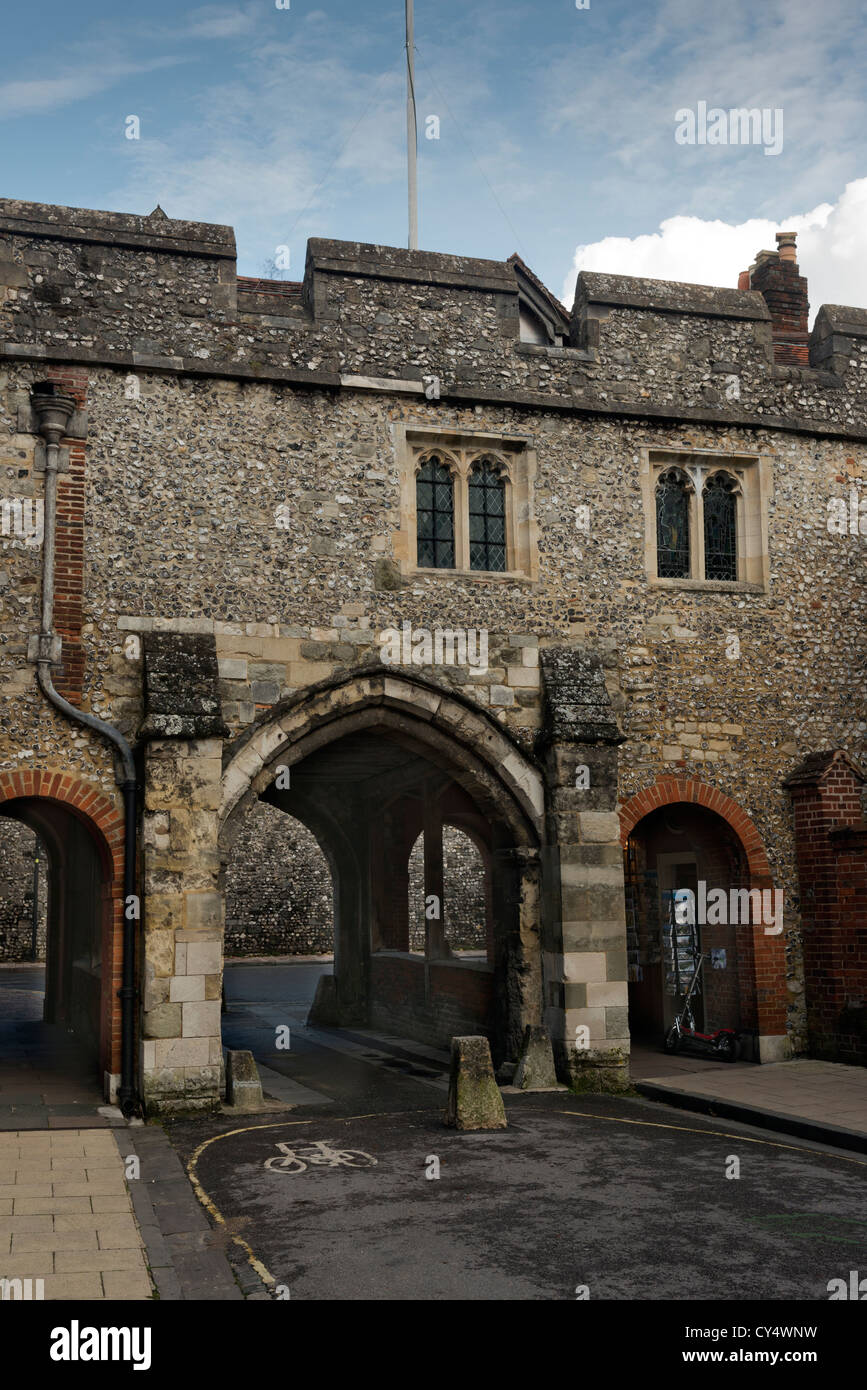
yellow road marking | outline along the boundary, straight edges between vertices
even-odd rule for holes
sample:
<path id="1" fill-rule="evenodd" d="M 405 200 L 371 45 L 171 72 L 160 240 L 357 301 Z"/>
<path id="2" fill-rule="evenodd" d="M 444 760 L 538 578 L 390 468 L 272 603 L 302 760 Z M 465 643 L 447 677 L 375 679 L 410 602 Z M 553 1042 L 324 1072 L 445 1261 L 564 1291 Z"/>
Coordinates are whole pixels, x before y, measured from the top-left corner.
<path id="1" fill-rule="evenodd" d="M 186 1166 L 189 1177 L 199 1201 L 209 1213 L 214 1221 L 227 1229 L 227 1233 L 234 1242 L 244 1250 L 247 1261 L 266 1285 L 276 1285 L 277 1281 L 255 1254 L 249 1244 L 240 1236 L 228 1230 L 226 1220 L 202 1185 L 197 1174 L 198 1160 L 208 1147 L 220 1140 L 242 1134 L 268 1128 L 308 1125 L 315 1123 L 313 1119 L 285 1121 L 243 1127 L 214 1136 L 198 1146 Z M 330 1117 L 335 1122 L 345 1123 L 351 1120 L 376 1117 L 379 1112 L 369 1112 L 365 1114 L 347 1117 Z M 389 1118 L 399 1115 L 418 1112 L 391 1112 L 380 1117 Z"/>
<path id="2" fill-rule="evenodd" d="M 750 1137 L 744 1135 L 662 1123 L 599 1115 L 588 1112 L 561 1111 L 561 1113 L 587 1118 L 600 1119 L 610 1122 L 660 1128 L 733 1139 L 741 1142 L 757 1144 L 811 1154 L 823 1153 L 824 1151 Z M 823 1156 L 867 1167 L 867 1161 L 851 1158 L 835 1153 L 825 1153 Z"/>
<path id="3" fill-rule="evenodd" d="M 205 1190 L 199 1180 L 196 1172 L 199 1159 L 206 1149 L 221 1139 L 261 1129 L 297 1125 L 310 1125 L 313 1120 L 302 1120 L 290 1121 L 285 1120 L 268 1124 L 244 1127 L 216 1135 L 200 1144 L 193 1154 L 187 1166 L 188 1175 L 200 1202 L 206 1209 L 217 1224 L 227 1227 L 225 1219 Z M 276 1286 L 277 1281 L 265 1266 L 255 1255 L 251 1247 L 244 1239 L 226 1228 L 232 1240 L 244 1250 L 248 1262 L 266 1285 Z"/>

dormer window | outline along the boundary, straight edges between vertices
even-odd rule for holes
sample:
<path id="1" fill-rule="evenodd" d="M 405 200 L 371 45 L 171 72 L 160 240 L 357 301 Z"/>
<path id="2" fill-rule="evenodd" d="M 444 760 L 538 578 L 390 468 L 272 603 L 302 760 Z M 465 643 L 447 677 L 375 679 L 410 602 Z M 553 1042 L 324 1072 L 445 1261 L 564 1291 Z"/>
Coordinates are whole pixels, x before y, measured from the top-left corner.
<path id="1" fill-rule="evenodd" d="M 523 301 L 519 302 L 520 341 L 524 342 L 544 345 L 552 343 L 552 339 L 546 326 L 540 317 L 527 305 Z"/>
<path id="2" fill-rule="evenodd" d="M 569 341 L 570 316 L 564 307 L 515 252 L 507 262 L 514 267 L 517 285 L 520 342 L 545 347 L 558 347 Z"/>

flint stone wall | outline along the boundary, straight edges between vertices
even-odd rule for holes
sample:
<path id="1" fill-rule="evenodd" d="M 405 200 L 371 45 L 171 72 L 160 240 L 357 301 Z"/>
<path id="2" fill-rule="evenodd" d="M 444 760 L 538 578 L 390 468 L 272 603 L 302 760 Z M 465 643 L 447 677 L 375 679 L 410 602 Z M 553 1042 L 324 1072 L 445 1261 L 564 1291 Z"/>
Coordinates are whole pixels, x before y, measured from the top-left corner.
<path id="1" fill-rule="evenodd" d="M 314 837 L 299 821 L 264 802 L 257 802 L 249 811 L 234 843 L 226 874 L 226 916 L 225 955 L 234 956 L 333 954 L 334 946 L 332 881 L 328 864 Z"/>
<path id="2" fill-rule="evenodd" d="M 38 886 L 37 939 L 37 960 L 45 961 L 47 906 L 47 860 L 36 836 L 27 826 L 0 816 L 0 961 L 26 961 L 32 959 L 33 881 L 34 854 L 38 852 L 40 860 Z"/>
<path id="3" fill-rule="evenodd" d="M 454 950 L 484 951 L 486 946 L 484 865 L 480 854 L 468 836 L 455 827 L 444 825 L 443 830 L 444 906 L 443 911 L 446 939 Z M 426 938 L 423 835 L 415 843 L 409 860 L 410 950 L 424 954 Z"/>
<path id="4" fill-rule="evenodd" d="M 568 346 L 550 347 L 519 342 L 518 279 L 511 263 L 320 239 L 311 240 L 299 294 L 262 296 L 234 276 L 234 237 L 229 227 L 0 200 L 1 353 L 11 358 L 50 351 L 64 360 L 178 370 L 202 375 L 271 376 L 293 382 L 337 387 L 343 375 L 411 379 L 422 394 L 422 376 L 436 374 L 454 404 L 466 396 L 617 414 L 626 406 L 649 419 L 674 410 L 695 420 L 759 424 L 764 420 L 830 426 L 863 439 L 867 393 L 867 311 L 823 305 L 813 330 L 809 368 L 774 366 L 769 309 L 758 292 L 586 273 L 578 278 Z"/>

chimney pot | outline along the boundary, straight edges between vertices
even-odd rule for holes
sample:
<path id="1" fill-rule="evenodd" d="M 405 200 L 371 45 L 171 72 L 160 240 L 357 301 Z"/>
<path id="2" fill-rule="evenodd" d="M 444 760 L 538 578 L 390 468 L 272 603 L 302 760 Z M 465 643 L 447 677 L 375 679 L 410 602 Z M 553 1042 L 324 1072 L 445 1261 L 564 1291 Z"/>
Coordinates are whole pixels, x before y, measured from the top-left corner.
<path id="1" fill-rule="evenodd" d="M 808 281 L 799 274 L 796 246 L 797 234 L 793 232 L 776 233 L 777 251 L 761 250 L 747 273 L 742 271 L 737 286 L 760 292 L 767 303 L 771 316 L 774 362 L 783 365 L 809 366 L 808 331 Z"/>

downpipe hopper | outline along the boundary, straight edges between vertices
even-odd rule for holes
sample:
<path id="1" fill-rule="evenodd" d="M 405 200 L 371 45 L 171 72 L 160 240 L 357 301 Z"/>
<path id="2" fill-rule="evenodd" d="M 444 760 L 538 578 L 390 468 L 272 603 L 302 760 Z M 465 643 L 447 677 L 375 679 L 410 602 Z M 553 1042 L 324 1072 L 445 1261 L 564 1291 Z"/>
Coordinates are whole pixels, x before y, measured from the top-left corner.
<path id="1" fill-rule="evenodd" d="M 57 448 L 60 440 L 65 434 L 76 407 L 73 398 L 63 393 L 62 389 L 53 382 L 34 383 L 31 394 L 31 404 L 37 419 L 39 431 L 48 446 Z"/>

